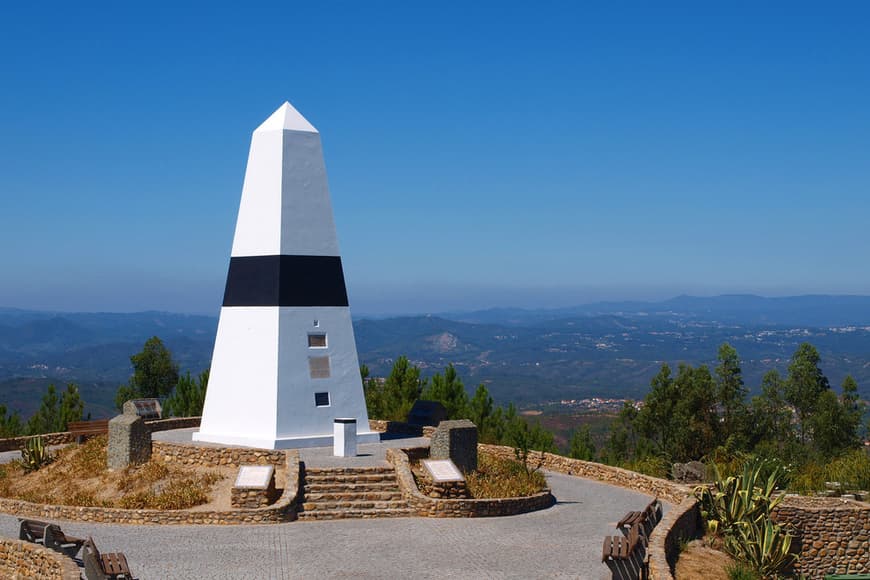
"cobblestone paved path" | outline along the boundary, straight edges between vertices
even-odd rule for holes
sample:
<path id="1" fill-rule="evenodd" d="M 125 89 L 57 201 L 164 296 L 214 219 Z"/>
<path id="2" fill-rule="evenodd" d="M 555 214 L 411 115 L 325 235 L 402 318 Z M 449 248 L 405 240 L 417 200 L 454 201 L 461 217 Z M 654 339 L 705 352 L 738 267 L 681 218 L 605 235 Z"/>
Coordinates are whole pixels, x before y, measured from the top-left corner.
<path id="1" fill-rule="evenodd" d="M 641 494 L 597 482 L 559 474 L 547 474 L 558 503 L 548 510 L 506 518 L 450 519 L 411 518 L 309 522 L 256 526 L 126 526 L 102 524 L 63 523 L 63 530 L 78 537 L 92 535 L 101 551 L 124 551 L 134 572 L 139 580 L 205 578 L 228 579 L 455 578 L 484 579 L 578 578 L 596 580 L 610 577 L 607 568 L 599 562 L 602 536 L 614 533 L 614 524 L 628 508 L 640 509 L 651 499 Z M 17 537 L 17 519 L 0 514 L 0 536 Z"/>

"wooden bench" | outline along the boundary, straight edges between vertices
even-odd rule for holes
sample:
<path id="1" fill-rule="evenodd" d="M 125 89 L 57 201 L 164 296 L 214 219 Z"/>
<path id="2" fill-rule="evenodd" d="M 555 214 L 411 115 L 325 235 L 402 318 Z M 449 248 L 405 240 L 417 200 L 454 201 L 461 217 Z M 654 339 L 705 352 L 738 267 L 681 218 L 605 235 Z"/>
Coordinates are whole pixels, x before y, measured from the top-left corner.
<path id="1" fill-rule="evenodd" d="M 642 523 L 634 523 L 626 535 L 605 536 L 603 544 L 602 560 L 611 570 L 613 578 L 617 580 L 639 580 L 647 578 L 648 570 L 646 555 L 647 539 Z"/>
<path id="2" fill-rule="evenodd" d="M 84 539 L 69 536 L 63 533 L 58 525 L 51 524 L 45 528 L 44 537 L 44 545 L 49 548 L 73 558 L 78 554 L 85 541 Z"/>
<path id="3" fill-rule="evenodd" d="M 78 553 L 85 541 L 82 539 L 66 535 L 57 524 L 52 524 L 36 520 L 20 519 L 20 524 L 19 539 L 43 545 L 48 548 L 64 554 L 73 559 Z"/>
<path id="4" fill-rule="evenodd" d="M 124 553 L 110 553 L 102 554 L 97 548 L 92 538 L 90 536 L 84 543 L 84 548 L 82 552 L 82 558 L 85 569 L 85 575 L 88 580 L 103 580 L 121 578 L 131 580 L 132 576 Z"/>
<path id="5" fill-rule="evenodd" d="M 641 525 L 647 537 L 661 519 L 662 513 L 662 509 L 661 502 L 656 498 L 641 511 L 630 511 L 615 525 L 624 535 L 628 535 L 630 529 L 636 525 Z"/>
<path id="6" fill-rule="evenodd" d="M 45 528 L 50 524 L 41 521 L 26 519 L 19 519 L 20 523 L 19 534 L 19 539 L 33 543 L 42 544 L 44 543 L 44 538 Z"/>
<path id="7" fill-rule="evenodd" d="M 70 433 L 74 436 L 76 443 L 82 443 L 87 437 L 104 434 L 108 433 L 108 419 L 73 422 L 69 422 L 67 428 Z"/>

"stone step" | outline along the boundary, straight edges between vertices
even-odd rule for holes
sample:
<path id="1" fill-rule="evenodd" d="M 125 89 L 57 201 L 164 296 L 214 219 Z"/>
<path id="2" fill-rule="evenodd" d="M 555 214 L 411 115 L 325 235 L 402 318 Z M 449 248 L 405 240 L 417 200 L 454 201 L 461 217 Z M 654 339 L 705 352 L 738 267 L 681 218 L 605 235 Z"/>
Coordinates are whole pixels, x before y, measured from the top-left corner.
<path id="1" fill-rule="evenodd" d="M 306 481 L 303 490 L 305 494 L 314 493 L 372 492 L 383 491 L 395 491 L 399 489 L 396 481 L 371 482 L 355 483 L 314 483 Z"/>
<path id="2" fill-rule="evenodd" d="M 384 509 L 353 509 L 321 510 L 306 512 L 301 512 L 297 515 L 300 520 L 323 520 L 346 519 L 379 518 L 406 517 L 412 517 L 418 515 L 415 509 L 403 507 L 398 508 Z"/>
<path id="3" fill-rule="evenodd" d="M 392 491 L 353 492 L 343 491 L 328 493 L 305 493 L 305 503 L 314 503 L 344 501 L 397 501 L 403 499 L 402 493 L 397 490 Z"/>
<path id="4" fill-rule="evenodd" d="M 305 481 L 310 484 L 341 483 L 353 484 L 357 483 L 369 483 L 396 482 L 396 478 L 395 473 L 369 474 L 332 474 L 328 473 L 312 474 L 306 471 L 305 476 Z"/>
<path id="5" fill-rule="evenodd" d="M 407 507 L 407 505 L 404 501 L 394 500 L 373 501 L 365 500 L 335 500 L 333 501 L 325 501 L 311 502 L 305 501 L 302 505 L 302 511 L 306 512 L 315 511 L 344 509 L 353 510 L 386 510 Z"/>
<path id="6" fill-rule="evenodd" d="M 391 467 L 310 467 L 306 467 L 305 472 L 312 475 L 325 474 L 355 474 L 359 475 L 372 474 L 394 474 L 395 470 Z"/>

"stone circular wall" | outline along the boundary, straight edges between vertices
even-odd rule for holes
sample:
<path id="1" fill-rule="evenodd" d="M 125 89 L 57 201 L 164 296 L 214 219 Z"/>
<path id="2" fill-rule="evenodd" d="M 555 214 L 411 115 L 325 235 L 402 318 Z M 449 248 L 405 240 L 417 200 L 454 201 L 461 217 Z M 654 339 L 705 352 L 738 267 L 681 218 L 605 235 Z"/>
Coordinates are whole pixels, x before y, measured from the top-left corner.
<path id="1" fill-rule="evenodd" d="M 0 497 L 0 512 L 22 517 L 76 521 L 146 525 L 203 524 L 219 525 L 281 523 L 296 519 L 299 476 L 299 454 L 296 450 L 278 451 L 238 448 L 203 447 L 193 444 L 179 444 L 154 441 L 153 453 L 161 455 L 166 461 L 206 466 L 277 463 L 279 456 L 287 470 L 286 485 L 282 495 L 275 504 L 262 508 L 237 509 L 225 511 L 155 510 L 146 509 L 136 510 L 113 508 L 47 505 Z"/>
<path id="2" fill-rule="evenodd" d="M 408 456 L 403 449 L 387 449 L 386 458 L 396 469 L 397 479 L 404 498 L 419 515 L 425 517 L 485 517 L 514 515 L 544 509 L 553 505 L 556 501 L 549 490 L 528 497 L 495 499 L 438 499 L 425 496 L 419 491 L 410 467 Z"/>
<path id="3" fill-rule="evenodd" d="M 532 451 L 529 455 L 529 463 L 536 465 L 540 464 L 543 469 L 569 475 L 579 476 L 641 492 L 672 504 L 678 504 L 693 491 L 690 487 L 670 481 L 607 465 L 560 456 L 555 454 Z M 495 445 L 480 444 L 479 451 L 504 459 L 515 459 L 515 452 L 512 447 Z"/>
<path id="4" fill-rule="evenodd" d="M 33 544 L 17 540 L 0 539 L 0 577 L 7 578 L 37 578 L 49 580 L 79 580 L 81 576 L 79 568 L 74 561 L 52 550 Z"/>
<path id="5" fill-rule="evenodd" d="M 788 496 L 772 513 L 773 520 L 790 528 L 795 536 L 798 553 L 795 571 L 810 578 L 821 578 L 828 574 L 870 574 L 870 504 L 862 502 L 832 498 L 813 498 L 798 496 Z"/>

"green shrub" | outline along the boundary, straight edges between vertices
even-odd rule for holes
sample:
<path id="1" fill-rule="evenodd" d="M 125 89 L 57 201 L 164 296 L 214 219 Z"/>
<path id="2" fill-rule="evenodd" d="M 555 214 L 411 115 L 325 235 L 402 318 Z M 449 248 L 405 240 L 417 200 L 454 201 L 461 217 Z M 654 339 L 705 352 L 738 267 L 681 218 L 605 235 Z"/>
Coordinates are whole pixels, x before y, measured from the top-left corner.
<path id="1" fill-rule="evenodd" d="M 734 451 L 724 446 L 719 446 L 702 459 L 706 465 L 709 473 L 717 472 L 720 476 L 725 477 L 739 475 L 743 470 L 744 465 L 753 458 L 752 456 L 742 451 Z"/>
<path id="2" fill-rule="evenodd" d="M 750 568 L 744 564 L 736 562 L 724 568 L 729 580 L 760 580 L 760 577 Z"/>
<path id="3" fill-rule="evenodd" d="M 654 477 L 667 479 L 671 470 L 671 463 L 667 458 L 654 455 L 647 455 L 632 461 L 627 462 L 622 466 L 626 469 Z"/>
<path id="4" fill-rule="evenodd" d="M 817 460 L 811 460 L 804 463 L 793 477 L 789 488 L 793 491 L 805 493 L 824 490 L 826 482 L 834 481 L 842 483 L 842 489 L 870 489 L 870 455 L 864 449 L 855 449 L 846 452 L 828 462 L 823 463 Z"/>

